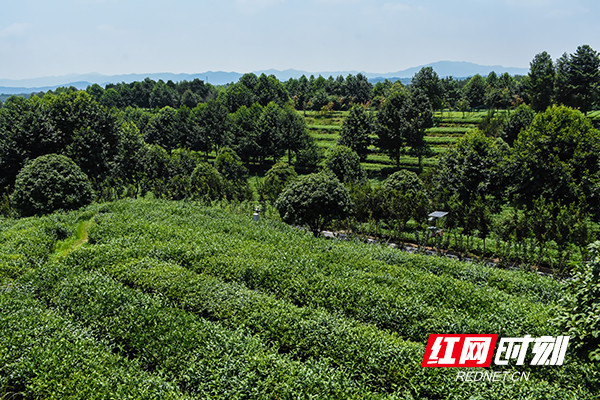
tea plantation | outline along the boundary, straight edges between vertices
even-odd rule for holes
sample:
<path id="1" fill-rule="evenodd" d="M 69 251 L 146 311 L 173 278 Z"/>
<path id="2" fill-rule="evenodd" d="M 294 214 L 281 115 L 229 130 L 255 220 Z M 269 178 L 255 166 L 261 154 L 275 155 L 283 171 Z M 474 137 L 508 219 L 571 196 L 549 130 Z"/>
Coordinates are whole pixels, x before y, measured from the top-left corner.
<path id="1" fill-rule="evenodd" d="M 506 367 L 531 373 L 529 381 L 481 382 L 456 382 L 456 368 L 421 368 L 425 345 L 430 333 L 496 333 L 502 336 L 559 335 L 553 323 L 563 290 L 560 282 L 531 273 L 496 269 L 434 257 L 407 254 L 381 246 L 314 238 L 310 233 L 270 220 L 252 221 L 250 215 L 192 202 L 124 200 L 67 213 L 13 220 L 0 220 L 0 398 L 15 399 L 113 398 L 318 399 L 589 399 L 597 397 L 598 368 L 581 362 L 568 352 L 564 366 Z"/>

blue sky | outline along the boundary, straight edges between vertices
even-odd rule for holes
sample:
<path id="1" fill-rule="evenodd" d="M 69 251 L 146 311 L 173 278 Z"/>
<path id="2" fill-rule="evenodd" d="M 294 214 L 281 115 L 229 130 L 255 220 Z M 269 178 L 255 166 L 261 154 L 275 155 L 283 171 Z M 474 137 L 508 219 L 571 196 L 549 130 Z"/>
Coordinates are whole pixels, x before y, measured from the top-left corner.
<path id="1" fill-rule="evenodd" d="M 564 52 L 572 53 L 580 44 L 588 44 L 600 51 L 600 2 L 593 0 L 457 0 L 230 0 L 208 1 L 174 0 L 167 1 L 149 0 L 15 0 L 3 2 L 0 9 L 0 78 L 15 79 L 95 72 L 104 74 L 161 72 L 192 73 L 214 70 L 243 72 L 272 68 L 281 70 L 291 68 L 312 71 L 352 70 L 374 72 L 390 72 L 441 60 L 469 61 L 481 64 L 527 67 L 535 54 L 546 50 L 556 59 Z"/>

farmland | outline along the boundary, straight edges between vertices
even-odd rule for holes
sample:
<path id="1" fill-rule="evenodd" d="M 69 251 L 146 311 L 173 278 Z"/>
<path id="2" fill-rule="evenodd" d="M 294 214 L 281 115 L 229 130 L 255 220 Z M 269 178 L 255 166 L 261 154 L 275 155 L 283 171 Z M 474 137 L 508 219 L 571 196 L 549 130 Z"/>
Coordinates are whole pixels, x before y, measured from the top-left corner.
<path id="1" fill-rule="evenodd" d="M 63 398 L 85 394 L 87 398 L 344 398 L 470 398 L 475 390 L 483 398 L 591 398 L 597 371 L 568 354 L 564 367 L 531 367 L 531 381 L 498 384 L 456 383 L 454 369 L 420 368 L 427 334 L 487 332 L 510 336 L 558 334 L 552 323 L 563 288 L 560 282 L 532 273 L 494 269 L 474 264 L 402 253 L 385 247 L 315 238 L 306 232 L 267 218 L 255 223 L 250 217 L 250 206 L 226 204 L 206 206 L 199 203 L 140 200 L 125 200 L 93 205 L 79 211 L 0 222 L 0 310 L 0 392 L 4 397 Z"/>

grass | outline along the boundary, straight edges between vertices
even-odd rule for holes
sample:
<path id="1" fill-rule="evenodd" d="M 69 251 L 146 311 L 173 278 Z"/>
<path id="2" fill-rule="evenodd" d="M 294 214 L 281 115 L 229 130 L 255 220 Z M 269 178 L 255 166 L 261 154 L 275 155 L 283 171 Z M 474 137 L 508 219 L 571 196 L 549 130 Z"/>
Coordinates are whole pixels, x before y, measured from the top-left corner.
<path id="1" fill-rule="evenodd" d="M 77 225 L 75 235 L 68 238 L 62 241 L 56 242 L 55 247 L 54 254 L 59 257 L 64 257 L 66 256 L 80 247 L 84 244 L 88 242 L 88 232 L 93 223 L 93 218 L 88 220 L 82 221 Z"/>

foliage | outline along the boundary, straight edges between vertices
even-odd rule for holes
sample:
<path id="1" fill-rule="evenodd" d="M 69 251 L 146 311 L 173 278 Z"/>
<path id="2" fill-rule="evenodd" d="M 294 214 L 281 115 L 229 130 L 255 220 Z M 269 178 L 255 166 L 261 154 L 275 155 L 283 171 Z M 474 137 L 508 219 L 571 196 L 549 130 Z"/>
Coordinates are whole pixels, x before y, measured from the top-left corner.
<path id="1" fill-rule="evenodd" d="M 502 130 L 501 138 L 511 147 L 521 131 L 528 128 L 535 116 L 533 109 L 525 104 L 521 104 L 512 112 Z"/>
<path id="2" fill-rule="evenodd" d="M 413 77 L 411 83 L 411 89 L 423 92 L 429 101 L 433 109 L 438 109 L 442 108 L 443 102 L 443 93 L 444 89 L 438 75 L 433 69 L 432 67 L 422 67 Z"/>
<path id="3" fill-rule="evenodd" d="M 578 47 L 575 53 L 568 55 L 564 54 L 557 62 L 557 102 L 580 110 L 586 114 L 597 102 L 600 95 L 600 55 L 588 45 L 584 45 Z"/>
<path id="4" fill-rule="evenodd" d="M 353 398 L 471 398 L 473 387 L 456 384 L 454 370 L 420 367 L 428 333 L 498 332 L 501 336 L 560 335 L 548 322 L 563 291 L 558 281 L 535 274 L 406 253 L 382 246 L 320 239 L 266 218 L 257 223 L 249 217 L 250 204 L 240 214 L 196 203 L 135 200 L 94 205 L 83 211 L 19 220 L 0 220 L 0 262 L 16 255 L 28 263 L 28 272 L 16 271 L 0 292 L 0 345 L 8 373 L 0 373 L 0 393 L 22 392 L 32 397 L 62 398 L 84 393 L 91 398 L 103 398 L 112 393 L 139 398 Z M 538 370 L 535 381 L 483 386 L 478 391 L 485 398 L 593 398 L 599 370 L 574 359 L 568 352 L 566 364 L 558 370 Z M 80 221 L 92 221 L 88 243 L 63 256 L 52 254 L 55 232 L 64 230 L 69 236 Z M 522 367 L 507 366 L 505 372 L 522 371 Z"/>
<path id="5" fill-rule="evenodd" d="M 61 155 L 49 154 L 37 158 L 24 166 L 17 176 L 12 201 L 21 214 L 25 216 L 50 213 L 59 209 L 68 210 L 75 209 L 90 203 L 93 197 L 93 191 L 89 179 L 73 161 L 67 157 Z"/>
<path id="6" fill-rule="evenodd" d="M 312 143 L 305 148 L 299 151 L 296 156 L 296 162 L 295 166 L 297 170 L 305 172 L 314 172 L 323 159 L 324 157 L 323 152 L 316 144 Z"/>
<path id="7" fill-rule="evenodd" d="M 329 150 L 324 161 L 324 168 L 334 174 L 341 183 L 360 183 L 366 179 L 366 174 L 361 165 L 358 155 L 349 147 L 338 145 Z"/>
<path id="8" fill-rule="evenodd" d="M 528 83 L 527 92 L 531 101 L 531 108 L 537 112 L 544 111 L 550 106 L 554 93 L 555 71 L 554 65 L 551 56 L 545 51 L 536 55 L 530 64 L 529 80 Z"/>
<path id="9" fill-rule="evenodd" d="M 400 231 L 405 229 L 406 224 L 410 218 L 420 222 L 425 220 L 430 207 L 430 202 L 428 194 L 424 184 L 414 172 L 404 170 L 396 172 L 388 177 L 383 183 L 384 209 L 384 213 L 389 220 L 398 221 Z"/>
<path id="10" fill-rule="evenodd" d="M 218 172 L 223 178 L 223 188 L 226 198 L 230 200 L 244 200 L 252 198 L 252 193 L 247 181 L 248 171 L 237 154 L 231 149 L 227 147 L 220 148 L 220 150 L 215 161 L 215 167 Z"/>
<path id="11" fill-rule="evenodd" d="M 427 149 L 427 145 L 424 139 L 424 133 L 426 128 L 431 127 L 433 123 L 431 107 L 426 97 L 419 91 L 412 93 L 408 93 L 399 91 L 392 94 L 383 105 L 381 111 L 377 114 L 378 126 L 377 133 L 379 138 L 378 143 L 379 147 L 391 157 L 398 167 L 401 150 L 406 146 L 410 147 L 412 151 L 419 156 L 419 165 L 421 168 L 421 158 L 425 153 Z"/>
<path id="12" fill-rule="evenodd" d="M 292 166 L 284 163 L 277 163 L 268 170 L 258 189 L 259 196 L 261 200 L 265 200 L 274 203 L 283 190 L 285 189 L 287 185 L 297 178 L 297 174 Z"/>
<path id="13" fill-rule="evenodd" d="M 443 198 L 457 194 L 459 200 L 469 204 L 476 196 L 492 195 L 497 197 L 501 196 L 503 189 L 502 177 L 504 160 L 507 153 L 507 146 L 500 140 L 489 138 L 479 131 L 471 131 L 461 138 L 458 143 L 441 157 L 433 179 L 435 193 Z"/>
<path id="14" fill-rule="evenodd" d="M 213 166 L 205 162 L 200 162 L 193 171 L 190 178 L 190 182 L 192 194 L 192 198 L 211 200 L 216 200 L 223 197 L 224 186 L 223 178 Z"/>
<path id="15" fill-rule="evenodd" d="M 476 74 L 467 82 L 463 90 L 465 95 L 465 97 L 469 104 L 469 108 L 481 108 L 485 103 L 486 86 L 486 82 L 485 78 L 478 74 Z"/>
<path id="16" fill-rule="evenodd" d="M 581 112 L 562 106 L 554 106 L 535 117 L 529 128 L 521 132 L 514 144 L 514 155 L 512 163 L 511 183 L 510 192 L 523 204 L 531 205 L 533 201 L 541 196 L 552 201 L 564 204 L 580 201 L 583 196 L 593 212 L 598 212 L 595 187 L 600 165 L 600 133 L 592 127 L 591 123 Z"/>
<path id="17" fill-rule="evenodd" d="M 322 172 L 304 176 L 291 183 L 281 194 L 275 204 L 284 222 L 297 225 L 308 225 L 314 236 L 318 236 L 323 228 L 334 219 L 341 219 L 346 217 L 350 214 L 352 206 L 348 192 L 333 174 Z"/>
<path id="18" fill-rule="evenodd" d="M 12 186 L 18 172 L 28 160 L 32 160 L 42 155 L 53 153 L 62 154 L 70 158 L 95 182 L 100 182 L 108 176 L 118 148 L 118 133 L 114 118 L 87 93 L 74 91 L 57 95 L 46 95 L 42 98 L 34 96 L 28 99 L 13 96 L 0 110 L 0 186 Z"/>
<path id="19" fill-rule="evenodd" d="M 600 310 L 600 304 L 598 300 L 600 296 L 600 242 L 595 242 L 589 246 L 591 254 L 590 260 L 586 265 L 578 267 L 574 276 L 567 285 L 569 295 L 563 300 L 563 308 L 559 320 L 561 325 L 575 346 L 579 355 L 594 362 L 600 361 L 600 321 L 598 317 Z"/>
<path id="20" fill-rule="evenodd" d="M 365 111 L 364 107 L 358 105 L 351 108 L 348 116 L 344 119 L 342 131 L 337 144 L 349 147 L 359 155 L 361 161 L 365 161 L 368 153 L 368 148 L 371 143 L 370 135 L 375 132 L 375 121 L 371 114 Z"/>

